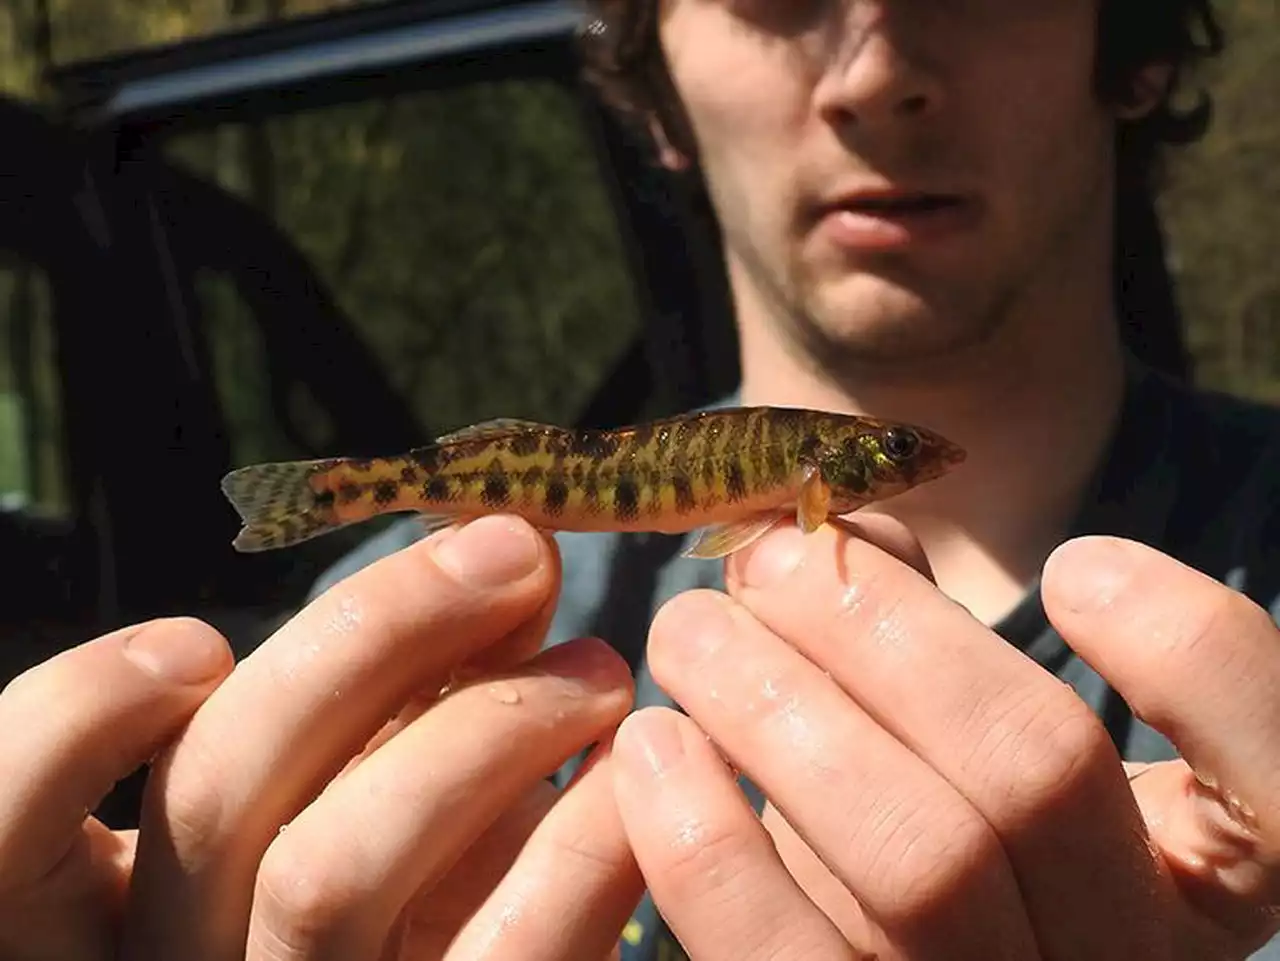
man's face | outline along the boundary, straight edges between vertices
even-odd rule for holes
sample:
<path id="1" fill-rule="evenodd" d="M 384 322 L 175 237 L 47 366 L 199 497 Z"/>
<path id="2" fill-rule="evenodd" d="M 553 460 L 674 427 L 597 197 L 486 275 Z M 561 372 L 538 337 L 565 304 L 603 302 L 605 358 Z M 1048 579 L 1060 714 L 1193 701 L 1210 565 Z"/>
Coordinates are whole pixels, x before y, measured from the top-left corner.
<path id="1" fill-rule="evenodd" d="M 1096 100 L 1094 82 L 1096 0 L 663 0 L 662 45 L 724 233 L 737 293 L 789 328 L 788 334 L 832 361 L 879 363 L 944 354 L 982 341 L 1010 317 L 1081 282 L 1106 283 L 1114 116 Z"/>

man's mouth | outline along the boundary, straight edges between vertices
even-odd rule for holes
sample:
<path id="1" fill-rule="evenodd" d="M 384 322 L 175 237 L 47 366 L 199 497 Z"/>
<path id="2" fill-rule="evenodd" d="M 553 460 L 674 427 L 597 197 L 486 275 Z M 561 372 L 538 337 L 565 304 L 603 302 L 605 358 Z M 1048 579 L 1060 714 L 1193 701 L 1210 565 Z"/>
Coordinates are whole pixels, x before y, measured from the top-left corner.
<path id="1" fill-rule="evenodd" d="M 904 249 L 927 243 L 931 244 L 954 238 L 973 227 L 979 216 L 978 206 L 971 199 L 959 194 L 903 189 L 871 189 L 849 192 L 835 197 L 821 207 L 819 230 L 822 236 L 845 250 L 879 250 Z"/>
<path id="2" fill-rule="evenodd" d="M 887 193 L 854 196 L 831 205 L 832 211 L 848 210 L 860 213 L 875 214 L 925 213 L 944 210 L 962 204 L 961 198 L 952 195 L 919 193 Z"/>

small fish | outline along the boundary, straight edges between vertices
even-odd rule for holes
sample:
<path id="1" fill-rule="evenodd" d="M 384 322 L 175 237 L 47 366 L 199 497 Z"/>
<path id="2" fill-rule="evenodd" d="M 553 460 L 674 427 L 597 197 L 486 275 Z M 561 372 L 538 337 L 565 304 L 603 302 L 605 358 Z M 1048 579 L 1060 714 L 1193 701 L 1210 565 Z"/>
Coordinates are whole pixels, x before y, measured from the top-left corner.
<path id="1" fill-rule="evenodd" d="M 419 511 L 429 532 L 478 515 L 501 512 L 518 515 L 544 530 L 681 533 L 701 529 L 684 556 L 717 559 L 747 546 L 785 517 L 794 516 L 802 530 L 811 532 L 827 520 L 939 477 L 964 460 L 964 450 L 924 428 L 872 418 L 794 408 L 746 407 L 695 413 L 618 429 L 572 429 L 512 419 L 491 420 L 454 432 L 401 455 L 368 459 L 340 458 L 261 464 L 239 468 L 223 478 L 222 489 L 245 524 L 233 542 L 238 551 L 251 552 L 284 547 L 390 512 Z"/>

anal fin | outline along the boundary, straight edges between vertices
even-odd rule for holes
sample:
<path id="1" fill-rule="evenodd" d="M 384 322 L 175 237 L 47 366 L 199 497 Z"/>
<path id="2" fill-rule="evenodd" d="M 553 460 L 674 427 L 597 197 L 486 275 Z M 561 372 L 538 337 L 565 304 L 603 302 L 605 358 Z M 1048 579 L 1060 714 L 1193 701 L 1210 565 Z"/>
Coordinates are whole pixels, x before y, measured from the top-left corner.
<path id="1" fill-rule="evenodd" d="M 744 548 L 758 539 L 785 517 L 784 513 L 768 513 L 754 516 L 737 522 L 709 526 L 701 530 L 693 543 L 681 553 L 684 557 L 700 559 L 715 559 L 727 556 Z"/>

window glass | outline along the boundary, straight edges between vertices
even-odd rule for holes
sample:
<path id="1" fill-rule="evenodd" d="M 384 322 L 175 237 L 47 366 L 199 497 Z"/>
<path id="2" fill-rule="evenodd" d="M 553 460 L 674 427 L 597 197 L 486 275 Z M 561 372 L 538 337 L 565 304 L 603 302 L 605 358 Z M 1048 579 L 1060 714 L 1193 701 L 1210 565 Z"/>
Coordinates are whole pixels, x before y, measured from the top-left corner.
<path id="1" fill-rule="evenodd" d="M 0 510 L 18 511 L 61 519 L 70 515 L 66 480 L 60 382 L 54 338 L 49 280 L 39 268 L 0 251 Z"/>
<path id="2" fill-rule="evenodd" d="M 127 0 L 59 0 L 8 0 L 0 5 L 0 89 L 29 95 L 38 91 L 41 68 L 120 54 L 139 48 L 198 38 L 222 32 L 378 2 L 374 0 Z"/>
<path id="3" fill-rule="evenodd" d="M 614 216 L 574 97 L 549 81 L 488 82 L 224 126 L 176 137 L 165 146 L 170 160 L 234 193 L 265 213 L 296 245 L 359 338 L 372 351 L 390 389 L 410 407 L 424 436 L 498 415 L 565 423 L 574 421 L 638 331 L 639 319 Z M 329 453 L 325 413 L 303 394 L 284 398 L 298 416 L 282 417 L 257 319 L 222 279 L 207 275 L 197 287 L 237 462 L 297 454 L 300 444 Z"/>

